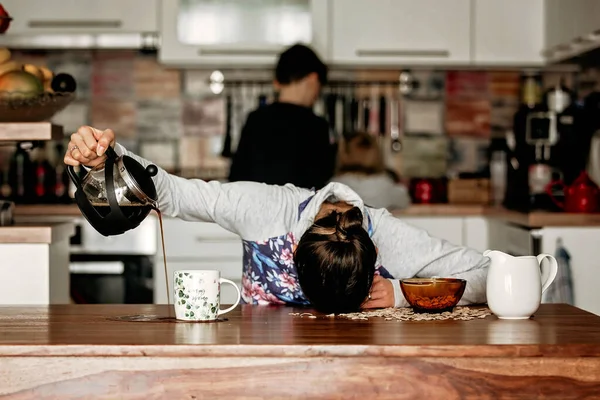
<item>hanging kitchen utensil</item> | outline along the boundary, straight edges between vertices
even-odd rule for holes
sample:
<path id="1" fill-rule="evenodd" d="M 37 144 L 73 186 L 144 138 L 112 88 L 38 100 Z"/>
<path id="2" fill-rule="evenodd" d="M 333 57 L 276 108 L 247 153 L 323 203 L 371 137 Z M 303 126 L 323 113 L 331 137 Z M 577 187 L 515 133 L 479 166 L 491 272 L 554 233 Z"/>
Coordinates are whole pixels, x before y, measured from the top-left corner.
<path id="1" fill-rule="evenodd" d="M 400 152 L 402 149 L 402 144 L 400 138 L 399 115 L 399 101 L 394 96 L 390 100 L 390 126 L 391 148 L 392 152 Z"/>
<path id="2" fill-rule="evenodd" d="M 72 166 L 67 166 L 67 171 L 76 188 L 75 200 L 82 213 L 89 223 L 101 234 L 105 236 L 118 235 L 135 228 L 145 219 L 152 209 L 158 209 L 156 188 L 152 179 L 158 172 L 158 168 L 154 165 L 143 166 L 133 158 L 125 155 L 119 157 L 110 145 L 106 151 L 106 161 L 93 168 L 82 180 Z"/>
<path id="3" fill-rule="evenodd" d="M 335 127 L 334 131 L 337 140 L 343 136 L 344 132 L 344 117 L 345 99 L 343 94 L 338 93 L 336 100 L 335 109 Z"/>
<path id="4" fill-rule="evenodd" d="M 359 115 L 360 109 L 359 104 L 359 100 L 358 100 L 353 86 L 351 87 L 352 93 L 350 104 L 350 129 L 354 132 L 360 131 L 359 122 Z"/>
<path id="5" fill-rule="evenodd" d="M 379 99 L 378 97 L 379 93 L 379 89 L 377 84 L 373 84 L 370 88 L 370 94 L 369 98 L 370 102 L 369 125 L 369 133 L 375 136 L 379 135 Z"/>
<path id="6" fill-rule="evenodd" d="M 363 110 L 363 124 L 362 131 L 368 133 L 369 131 L 370 123 L 371 105 L 370 98 L 367 97 L 362 100 Z"/>
<path id="7" fill-rule="evenodd" d="M 387 129 L 387 103 L 385 95 L 385 93 L 381 93 L 379 99 L 379 134 L 381 137 L 385 137 Z"/>

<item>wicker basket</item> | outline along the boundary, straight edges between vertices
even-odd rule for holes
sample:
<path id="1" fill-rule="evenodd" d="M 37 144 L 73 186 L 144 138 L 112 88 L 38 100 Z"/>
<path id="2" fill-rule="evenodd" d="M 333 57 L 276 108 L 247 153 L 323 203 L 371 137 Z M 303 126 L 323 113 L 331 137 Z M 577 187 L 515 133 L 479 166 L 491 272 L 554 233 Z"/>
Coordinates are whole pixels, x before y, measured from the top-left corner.
<path id="1" fill-rule="evenodd" d="M 40 122 L 49 120 L 75 99 L 75 93 L 54 93 L 46 92 L 39 96 L 32 98 L 28 98 L 22 93 L 14 92 L 8 93 L 4 92 L 0 94 L 0 122 Z"/>

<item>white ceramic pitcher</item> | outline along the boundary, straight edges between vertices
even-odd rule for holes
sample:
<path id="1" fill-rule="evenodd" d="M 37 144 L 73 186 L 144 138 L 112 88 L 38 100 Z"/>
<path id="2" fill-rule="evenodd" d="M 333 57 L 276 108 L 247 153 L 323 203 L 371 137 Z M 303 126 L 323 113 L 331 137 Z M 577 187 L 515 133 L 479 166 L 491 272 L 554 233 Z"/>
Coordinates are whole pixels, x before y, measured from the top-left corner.
<path id="1" fill-rule="evenodd" d="M 489 309 L 501 319 L 528 319 L 538 310 L 542 295 L 553 282 L 557 274 L 558 267 L 556 259 L 552 256 L 547 254 L 541 254 L 537 256 L 529 256 L 515 257 L 497 250 L 487 250 L 483 254 L 491 259 L 487 279 L 487 298 Z M 547 259 L 548 263 L 542 263 L 543 259 Z"/>

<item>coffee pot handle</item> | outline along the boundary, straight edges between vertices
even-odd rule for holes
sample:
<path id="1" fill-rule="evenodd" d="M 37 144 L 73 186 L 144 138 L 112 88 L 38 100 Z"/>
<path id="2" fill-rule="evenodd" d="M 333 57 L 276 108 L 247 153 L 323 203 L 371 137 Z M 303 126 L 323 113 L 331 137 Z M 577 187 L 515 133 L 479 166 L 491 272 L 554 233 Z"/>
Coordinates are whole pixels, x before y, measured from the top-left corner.
<path id="1" fill-rule="evenodd" d="M 558 270 L 558 265 L 556 259 L 552 255 L 546 254 L 538 254 L 537 259 L 541 269 L 542 293 L 542 295 L 555 280 Z M 543 259 L 547 259 L 548 263 L 543 263 Z"/>
<path id="2" fill-rule="evenodd" d="M 68 165 L 66 169 L 67 169 L 67 172 L 70 178 L 78 189 L 81 189 L 81 180 L 77 173 L 75 171 L 73 166 L 69 165 Z"/>
<path id="3" fill-rule="evenodd" d="M 109 160 L 110 159 L 116 160 L 118 157 L 117 153 L 115 151 L 112 146 L 108 146 L 105 152 L 105 154 Z"/>

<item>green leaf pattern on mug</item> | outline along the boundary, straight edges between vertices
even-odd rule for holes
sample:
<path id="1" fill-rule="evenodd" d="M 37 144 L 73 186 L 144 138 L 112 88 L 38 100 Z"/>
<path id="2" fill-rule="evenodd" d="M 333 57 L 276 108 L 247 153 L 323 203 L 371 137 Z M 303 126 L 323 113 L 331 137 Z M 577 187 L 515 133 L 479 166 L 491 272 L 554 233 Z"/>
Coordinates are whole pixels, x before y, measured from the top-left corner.
<path id="1" fill-rule="evenodd" d="M 185 305 L 185 317 L 194 320 L 202 321 L 203 320 L 213 320 L 217 318 L 219 307 L 219 295 L 218 295 L 216 304 L 209 301 L 204 289 L 198 289 L 198 287 L 202 287 L 204 283 L 204 278 L 190 276 L 189 273 L 178 273 L 175 279 L 175 301 L 177 305 Z M 197 279 L 196 285 L 192 284 L 192 279 Z"/>

